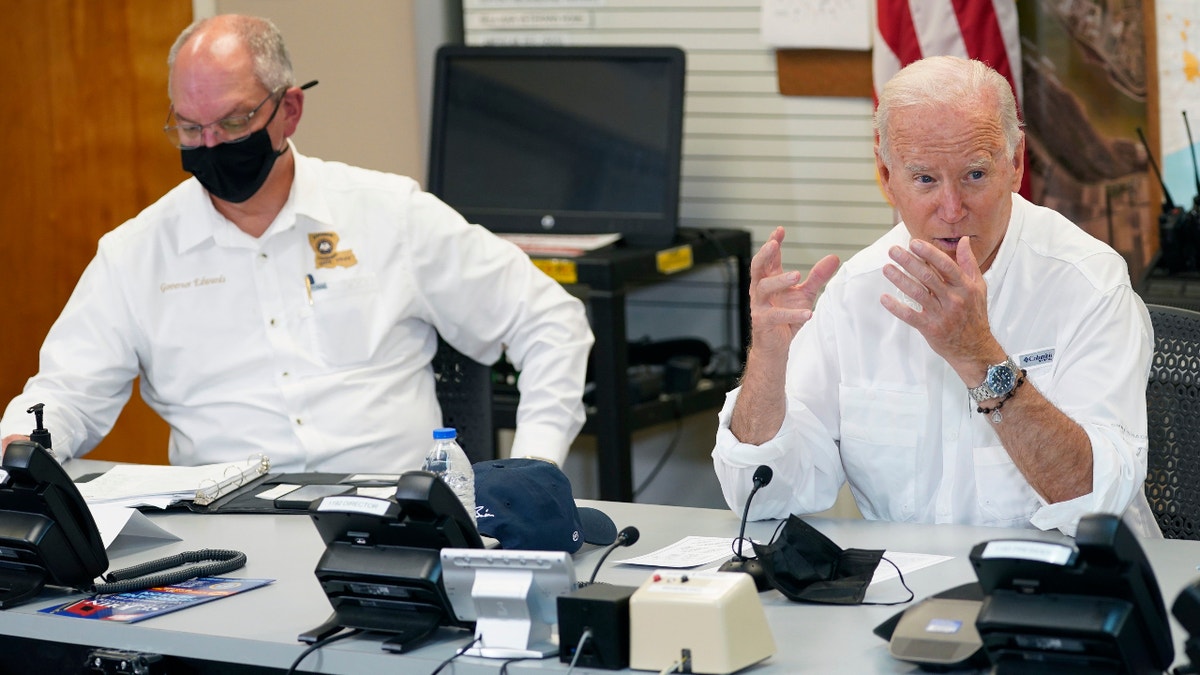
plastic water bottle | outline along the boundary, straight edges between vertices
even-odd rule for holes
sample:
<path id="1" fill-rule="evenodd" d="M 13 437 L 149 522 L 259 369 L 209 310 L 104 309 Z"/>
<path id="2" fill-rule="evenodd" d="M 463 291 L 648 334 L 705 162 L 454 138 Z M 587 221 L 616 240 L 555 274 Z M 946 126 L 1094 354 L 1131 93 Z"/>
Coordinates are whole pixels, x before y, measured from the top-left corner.
<path id="1" fill-rule="evenodd" d="M 455 428 L 440 428 L 433 431 L 434 445 L 426 456 L 423 469 L 440 477 L 451 489 L 463 504 L 468 515 L 473 519 L 476 513 L 475 502 L 474 472 L 470 461 L 462 447 L 457 442 Z"/>

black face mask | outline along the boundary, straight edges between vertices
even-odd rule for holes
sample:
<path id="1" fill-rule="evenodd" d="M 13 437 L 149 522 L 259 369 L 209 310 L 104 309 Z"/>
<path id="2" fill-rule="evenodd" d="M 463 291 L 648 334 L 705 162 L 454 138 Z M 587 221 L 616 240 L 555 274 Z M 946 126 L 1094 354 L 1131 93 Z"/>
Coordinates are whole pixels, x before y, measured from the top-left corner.
<path id="1" fill-rule="evenodd" d="M 276 160 L 287 148 L 277 151 L 273 147 L 265 126 L 237 142 L 226 142 L 211 147 L 203 146 L 181 150 L 183 169 L 193 174 L 206 190 L 219 199 L 234 203 L 241 203 L 252 197 L 264 184 Z"/>
<path id="2" fill-rule="evenodd" d="M 763 545 L 752 543 L 765 575 L 773 587 L 791 600 L 831 604 L 858 604 L 862 602 L 877 567 L 884 554 L 884 550 L 842 549 L 824 535 L 795 515 L 789 517 L 780 536 L 770 544 Z"/>

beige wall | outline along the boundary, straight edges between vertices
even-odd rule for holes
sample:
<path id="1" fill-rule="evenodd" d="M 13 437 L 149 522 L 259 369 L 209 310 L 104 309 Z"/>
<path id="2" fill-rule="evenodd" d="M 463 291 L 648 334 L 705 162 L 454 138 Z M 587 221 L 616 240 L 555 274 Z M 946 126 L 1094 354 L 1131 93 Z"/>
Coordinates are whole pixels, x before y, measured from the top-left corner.
<path id="1" fill-rule="evenodd" d="M 425 170 L 427 116 L 433 49 L 449 37 L 453 22 L 444 18 L 444 8 L 452 3 L 403 0 L 195 0 L 194 6 L 197 17 L 220 13 L 242 13 L 268 17 L 277 24 L 289 46 L 298 84 L 317 78 L 320 84 L 306 92 L 304 118 L 294 139 L 301 153 L 359 166 L 411 176 L 423 181 Z"/>

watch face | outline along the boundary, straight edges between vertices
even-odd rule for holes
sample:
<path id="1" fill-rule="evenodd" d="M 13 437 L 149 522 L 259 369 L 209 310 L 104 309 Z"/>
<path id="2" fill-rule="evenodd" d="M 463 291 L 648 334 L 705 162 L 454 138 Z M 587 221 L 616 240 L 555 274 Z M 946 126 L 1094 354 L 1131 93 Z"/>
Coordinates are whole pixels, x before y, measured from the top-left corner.
<path id="1" fill-rule="evenodd" d="M 1016 377 L 1012 369 L 1005 364 L 989 368 L 987 380 L 988 386 L 998 395 L 1006 394 L 1013 389 L 1015 385 Z"/>

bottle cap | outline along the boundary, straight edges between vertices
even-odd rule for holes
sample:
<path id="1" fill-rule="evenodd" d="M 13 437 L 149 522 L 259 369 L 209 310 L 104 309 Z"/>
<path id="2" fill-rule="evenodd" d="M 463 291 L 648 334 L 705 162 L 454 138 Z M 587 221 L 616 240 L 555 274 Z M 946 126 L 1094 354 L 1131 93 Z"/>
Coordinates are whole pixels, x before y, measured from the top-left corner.
<path id="1" fill-rule="evenodd" d="M 438 428 L 433 431 L 433 437 L 435 440 L 452 439 L 456 439 L 456 430 L 453 428 Z"/>

